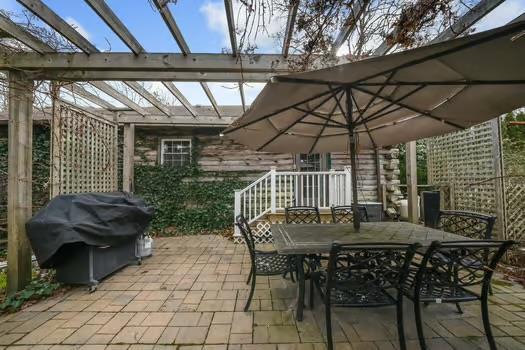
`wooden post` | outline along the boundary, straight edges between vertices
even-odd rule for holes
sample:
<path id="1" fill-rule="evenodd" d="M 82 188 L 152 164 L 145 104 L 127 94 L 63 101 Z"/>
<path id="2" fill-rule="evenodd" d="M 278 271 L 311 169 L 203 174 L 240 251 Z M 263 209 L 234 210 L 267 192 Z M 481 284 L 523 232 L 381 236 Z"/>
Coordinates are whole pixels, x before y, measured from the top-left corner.
<path id="1" fill-rule="evenodd" d="M 414 223 L 418 223 L 418 204 L 417 181 L 417 156 L 416 141 L 411 141 L 406 144 L 406 179 L 407 185 L 408 207 L 408 221 Z"/>
<path id="2" fill-rule="evenodd" d="M 376 172 L 376 185 L 377 197 L 378 201 L 382 202 L 383 201 L 382 180 L 381 182 L 382 174 L 382 168 L 381 161 L 380 157 L 379 148 L 375 148 L 374 151 L 375 168 Z"/>
<path id="3" fill-rule="evenodd" d="M 134 154 L 135 132 L 135 124 L 124 124 L 124 134 L 123 157 L 123 191 L 129 192 L 133 192 L 134 188 Z"/>
<path id="4" fill-rule="evenodd" d="M 274 214 L 276 213 L 277 204 L 276 201 L 276 194 L 277 196 L 276 187 L 276 167 L 271 167 L 270 174 L 270 197 L 271 195 L 270 201 L 271 213 Z M 281 193 L 279 193 L 280 197 Z"/>
<path id="5" fill-rule="evenodd" d="M 496 238 L 502 240 L 507 239 L 506 229 L 507 223 L 507 213 L 505 185 L 505 173 L 504 169 L 503 156 L 500 117 L 499 117 L 492 120 L 491 119 L 493 155 L 494 172 L 495 186 L 495 206 L 497 218 L 496 225 Z"/>
<path id="6" fill-rule="evenodd" d="M 33 81 L 26 80 L 21 72 L 10 71 L 9 76 L 9 111 L 8 134 L 8 202 L 7 214 L 8 220 L 8 246 L 7 291 L 10 295 L 24 288 L 31 280 L 31 248 L 26 233 L 25 224 L 32 216 L 32 114 L 33 92 Z"/>
<path id="7" fill-rule="evenodd" d="M 62 127 L 62 122 L 60 110 L 60 103 L 59 98 L 60 92 L 60 88 L 56 82 L 51 82 L 50 88 L 52 101 L 52 110 L 51 123 L 50 138 L 51 152 L 50 156 L 51 158 L 50 181 L 50 198 L 53 198 L 61 193 L 62 177 L 62 141 L 62 137 L 61 133 Z"/>

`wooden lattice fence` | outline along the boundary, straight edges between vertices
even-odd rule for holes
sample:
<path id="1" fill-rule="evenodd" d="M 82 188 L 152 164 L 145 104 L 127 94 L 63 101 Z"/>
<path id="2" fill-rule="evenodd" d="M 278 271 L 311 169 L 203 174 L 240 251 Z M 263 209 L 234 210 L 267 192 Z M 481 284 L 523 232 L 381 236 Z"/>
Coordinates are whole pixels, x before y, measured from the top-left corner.
<path id="1" fill-rule="evenodd" d="M 500 238 L 511 239 L 523 242 L 525 237 L 525 185 L 522 178 L 505 177 L 504 171 L 500 125 L 498 118 L 466 130 L 428 139 L 427 146 L 428 181 L 432 184 L 450 187 L 450 201 L 448 209 L 466 210 L 495 215 L 498 216 L 495 235 Z"/>
<path id="2" fill-rule="evenodd" d="M 52 183 L 51 190 L 52 195 L 89 192 L 109 192 L 117 190 L 117 159 L 118 125 L 109 121 L 77 110 L 62 104 L 57 104 L 54 109 L 52 124 L 52 160 L 51 179 Z"/>

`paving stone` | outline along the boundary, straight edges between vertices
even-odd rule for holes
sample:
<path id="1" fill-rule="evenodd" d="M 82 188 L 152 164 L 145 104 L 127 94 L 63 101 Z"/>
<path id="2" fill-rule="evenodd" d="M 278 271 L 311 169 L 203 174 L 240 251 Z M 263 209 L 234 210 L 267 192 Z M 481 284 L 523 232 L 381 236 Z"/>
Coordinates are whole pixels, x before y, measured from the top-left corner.
<path id="1" fill-rule="evenodd" d="M 117 313 L 113 318 L 102 327 L 99 329 L 98 333 L 105 334 L 117 334 L 127 323 L 134 315 L 133 313 Z"/>
<path id="2" fill-rule="evenodd" d="M 157 342 L 164 331 L 166 327 L 148 327 L 141 338 L 139 342 L 142 343 L 153 344 L 157 343 Z"/>
<path id="3" fill-rule="evenodd" d="M 253 319 L 253 314 L 251 313 L 239 312 L 234 312 L 233 315 L 232 325 L 231 332 L 234 333 L 251 333 L 252 331 Z"/>
<path id="4" fill-rule="evenodd" d="M 299 342 L 299 337 L 296 326 L 288 326 L 272 325 L 268 327 L 269 339 L 269 343 L 290 343 Z"/>
<path id="5" fill-rule="evenodd" d="M 147 316 L 141 324 L 141 325 L 146 326 L 167 326 L 170 322 L 174 315 L 174 313 L 170 312 L 152 312 L 147 315 Z"/>
<path id="6" fill-rule="evenodd" d="M 139 343 L 140 340 L 147 328 L 142 326 L 126 326 L 112 339 L 111 343 L 116 344 L 132 344 Z"/>
<path id="7" fill-rule="evenodd" d="M 205 340 L 207 334 L 208 328 L 206 327 L 180 327 L 177 336 L 175 340 L 175 344 L 203 344 Z"/>
<path id="8" fill-rule="evenodd" d="M 206 344 L 227 344 L 229 339 L 231 325 L 227 324 L 212 324 L 209 329 L 206 339 Z"/>
<path id="9" fill-rule="evenodd" d="M 233 312 L 215 312 L 213 317 L 212 324 L 231 324 L 233 319 Z"/>
<path id="10" fill-rule="evenodd" d="M 201 317 L 202 314 L 199 312 L 176 312 L 169 323 L 170 326 L 177 326 L 182 327 L 197 326 Z"/>
<path id="11" fill-rule="evenodd" d="M 18 340 L 24 336 L 24 334 L 16 333 L 9 333 L 11 334 L 7 334 L 0 336 L 0 345 L 10 345 L 14 343 Z"/>
<path id="12" fill-rule="evenodd" d="M 78 329 L 69 337 L 62 342 L 65 344 L 84 344 L 102 327 L 99 325 L 84 325 Z"/>
<path id="13" fill-rule="evenodd" d="M 176 338 L 179 331 L 179 327 L 166 327 L 159 338 L 157 342 L 159 344 L 172 344 L 174 343 Z"/>

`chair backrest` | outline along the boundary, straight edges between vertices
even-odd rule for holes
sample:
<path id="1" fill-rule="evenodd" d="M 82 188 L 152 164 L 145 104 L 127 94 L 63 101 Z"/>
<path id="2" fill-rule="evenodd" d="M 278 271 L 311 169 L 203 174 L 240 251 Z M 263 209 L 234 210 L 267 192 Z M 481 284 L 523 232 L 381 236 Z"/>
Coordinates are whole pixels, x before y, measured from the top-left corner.
<path id="1" fill-rule="evenodd" d="M 398 288 L 406 278 L 412 260 L 417 248 L 421 245 L 417 243 L 413 244 L 391 243 L 380 243 L 343 244 L 333 243 L 329 258 L 327 278 L 327 292 L 338 284 L 344 284 L 351 279 L 352 283 L 347 285 L 354 290 L 362 291 L 362 298 L 374 297 L 366 295 L 377 289 L 368 287 Z"/>
<path id="2" fill-rule="evenodd" d="M 492 216 L 466 211 L 440 211 L 438 218 L 438 228 L 444 231 L 464 236 L 469 238 L 487 240 L 492 239 L 492 232 L 496 218 Z"/>
<path id="3" fill-rule="evenodd" d="M 253 261 L 255 254 L 255 243 L 252 232 L 248 223 L 248 222 L 242 214 L 236 217 L 236 225 L 239 229 L 247 246 L 249 250 L 252 261 Z"/>
<path id="4" fill-rule="evenodd" d="M 305 206 L 296 206 L 290 207 L 285 208 L 285 219 L 287 224 L 319 224 L 321 223 L 319 211 L 317 207 Z"/>
<path id="5" fill-rule="evenodd" d="M 331 206 L 332 219 L 333 223 L 353 223 L 353 210 L 352 206 Z M 365 206 L 357 206 L 360 217 L 361 222 L 367 222 L 369 221 L 367 209 Z"/>
<path id="6" fill-rule="evenodd" d="M 415 284 L 416 291 L 422 286 L 427 285 L 437 291 L 442 290 L 442 287 L 469 287 L 482 284 L 484 292 L 488 292 L 488 287 L 494 271 L 498 263 L 504 254 L 515 242 L 511 241 L 477 240 L 470 240 L 468 241 L 450 241 L 444 242 L 434 241 L 430 246 L 424 255 L 419 269 L 416 275 Z"/>

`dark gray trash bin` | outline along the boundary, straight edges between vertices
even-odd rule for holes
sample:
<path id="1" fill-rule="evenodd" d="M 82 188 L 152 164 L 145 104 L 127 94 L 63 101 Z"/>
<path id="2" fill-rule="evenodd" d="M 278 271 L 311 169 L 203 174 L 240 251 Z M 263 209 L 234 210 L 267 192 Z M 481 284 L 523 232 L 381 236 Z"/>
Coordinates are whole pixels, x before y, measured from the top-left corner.
<path id="1" fill-rule="evenodd" d="M 132 262 L 138 261 L 136 254 L 136 239 L 147 230 L 153 215 L 153 208 L 146 205 L 143 200 L 128 193 L 92 193 L 57 196 L 33 216 L 26 225 L 28 236 L 40 267 L 45 268 L 56 268 L 58 282 L 96 286 L 99 280 Z"/>

